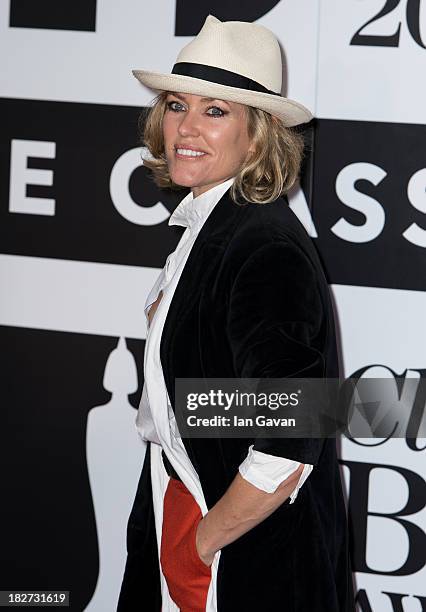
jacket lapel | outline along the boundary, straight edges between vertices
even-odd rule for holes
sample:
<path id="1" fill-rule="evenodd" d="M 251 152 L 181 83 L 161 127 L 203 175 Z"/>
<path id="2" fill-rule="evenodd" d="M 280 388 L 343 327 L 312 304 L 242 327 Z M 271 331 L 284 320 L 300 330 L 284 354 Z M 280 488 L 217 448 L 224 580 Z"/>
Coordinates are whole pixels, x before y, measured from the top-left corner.
<path id="1" fill-rule="evenodd" d="M 178 282 L 170 304 L 162 332 L 160 347 L 160 357 L 165 381 L 169 396 L 174 402 L 174 376 L 171 365 L 171 349 L 174 334 L 178 328 L 181 315 L 192 301 L 196 299 L 204 278 L 208 275 L 209 268 L 213 266 L 222 252 L 223 245 L 227 243 L 244 211 L 245 206 L 236 204 L 230 197 L 230 187 L 217 203 L 205 221 L 193 245 Z"/>

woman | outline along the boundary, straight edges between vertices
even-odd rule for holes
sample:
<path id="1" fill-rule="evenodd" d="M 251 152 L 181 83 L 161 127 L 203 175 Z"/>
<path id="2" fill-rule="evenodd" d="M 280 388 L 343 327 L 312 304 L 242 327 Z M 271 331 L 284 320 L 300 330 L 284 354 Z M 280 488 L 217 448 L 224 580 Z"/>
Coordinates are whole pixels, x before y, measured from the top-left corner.
<path id="1" fill-rule="evenodd" d="M 221 22 L 210 14 L 198 35 L 180 53 L 170 75 L 134 70 L 137 79 L 159 93 L 147 119 L 143 138 L 152 156 L 145 162 L 159 187 L 191 188 L 168 221 L 186 228 L 175 251 L 170 255 L 146 301 L 145 311 L 149 325 L 144 356 L 145 382 L 136 423 L 141 438 L 147 442 L 145 460 L 128 527 L 128 557 L 118 605 L 118 611 L 250 611 L 345 612 L 354 610 L 345 510 L 334 439 L 280 438 L 180 438 L 175 416 L 175 378 L 230 378 L 337 377 L 338 371 L 334 321 L 328 288 L 318 256 L 304 227 L 290 209 L 285 194 L 298 178 L 303 150 L 303 137 L 290 128 L 313 118 L 305 106 L 281 96 L 281 53 L 277 40 L 269 30 L 260 25 L 237 21 Z"/>

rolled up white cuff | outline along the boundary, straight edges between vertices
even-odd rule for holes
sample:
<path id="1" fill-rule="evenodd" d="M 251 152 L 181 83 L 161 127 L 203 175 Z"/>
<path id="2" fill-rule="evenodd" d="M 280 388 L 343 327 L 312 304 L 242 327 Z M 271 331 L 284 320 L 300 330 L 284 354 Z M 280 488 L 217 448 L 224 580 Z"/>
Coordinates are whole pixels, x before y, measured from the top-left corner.
<path id="1" fill-rule="evenodd" d="M 254 450 L 252 444 L 249 448 L 248 454 L 244 461 L 240 464 L 239 469 L 241 476 L 255 486 L 264 491 L 269 493 L 273 493 L 281 483 L 297 470 L 301 464 L 300 462 Z M 298 494 L 299 490 L 306 480 L 313 469 L 313 465 L 309 464 L 305 464 L 296 487 L 290 496 L 290 504 L 294 502 Z"/>

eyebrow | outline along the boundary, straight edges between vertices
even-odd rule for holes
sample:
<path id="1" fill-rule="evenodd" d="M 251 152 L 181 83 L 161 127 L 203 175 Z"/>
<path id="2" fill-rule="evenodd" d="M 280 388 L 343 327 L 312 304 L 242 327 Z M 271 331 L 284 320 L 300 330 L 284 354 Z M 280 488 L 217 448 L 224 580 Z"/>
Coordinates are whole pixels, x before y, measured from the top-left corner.
<path id="1" fill-rule="evenodd" d="M 228 103 L 224 100 L 221 100 L 216 98 L 204 97 L 200 99 L 203 102 L 210 102 L 218 100 L 218 101 Z M 187 98 L 183 95 L 179 93 L 175 92 L 168 92 L 168 95 L 172 95 L 177 97 L 185 101 L 186 99 Z"/>

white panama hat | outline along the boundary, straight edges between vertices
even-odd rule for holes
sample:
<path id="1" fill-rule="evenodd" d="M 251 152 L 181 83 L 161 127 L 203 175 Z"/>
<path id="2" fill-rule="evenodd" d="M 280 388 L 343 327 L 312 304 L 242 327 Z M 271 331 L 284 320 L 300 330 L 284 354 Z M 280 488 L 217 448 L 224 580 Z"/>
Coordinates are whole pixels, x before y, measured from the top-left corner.
<path id="1" fill-rule="evenodd" d="M 195 94 L 249 105 L 263 110 L 277 117 L 288 127 L 308 122 L 313 118 L 312 113 L 300 103 L 282 96 L 282 62 L 280 46 L 274 34 L 267 28 L 259 24 L 239 21 L 228 21 L 222 22 L 209 13 L 200 31 L 194 39 L 181 49 L 170 75 L 146 70 L 132 70 L 133 75 L 143 84 L 157 92 L 166 91 Z"/>

